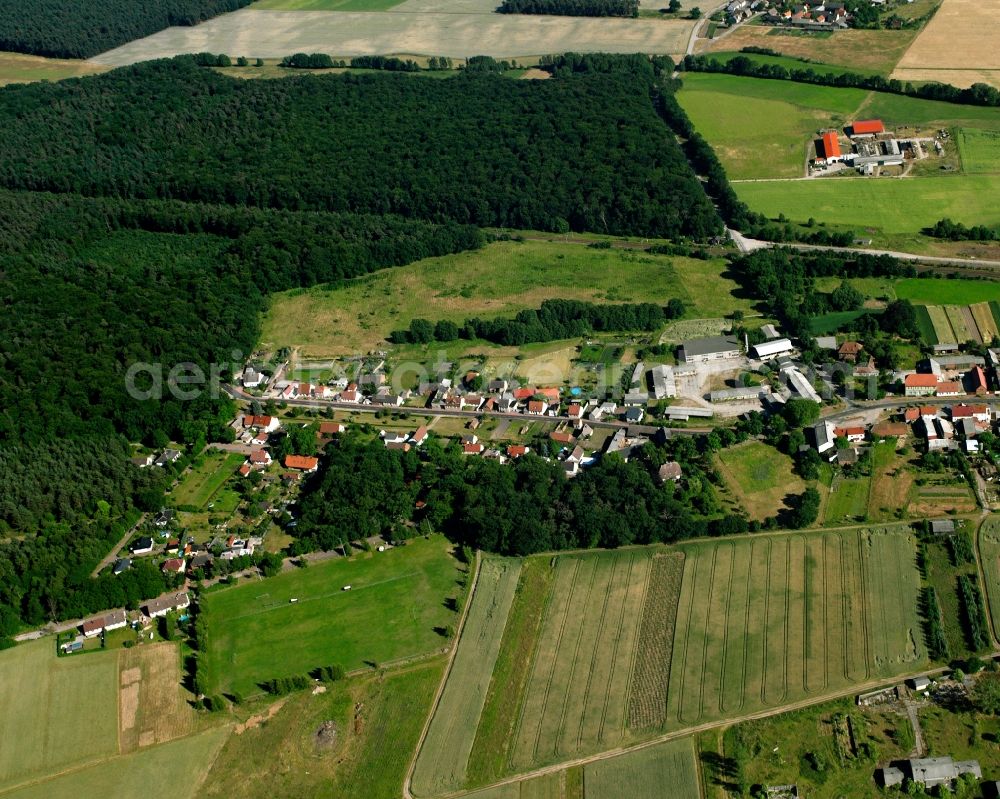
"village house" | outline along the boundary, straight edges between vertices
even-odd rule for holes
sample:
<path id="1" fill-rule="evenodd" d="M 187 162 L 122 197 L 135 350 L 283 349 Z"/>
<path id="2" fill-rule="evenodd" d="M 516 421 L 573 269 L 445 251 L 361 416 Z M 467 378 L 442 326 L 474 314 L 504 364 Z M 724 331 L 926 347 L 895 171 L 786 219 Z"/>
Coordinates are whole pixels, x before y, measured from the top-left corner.
<path id="1" fill-rule="evenodd" d="M 151 618 L 155 618 L 164 616 L 173 611 L 185 609 L 190 605 L 189 594 L 185 591 L 167 594 L 147 602 L 145 606 L 146 614 Z"/>
<path id="2" fill-rule="evenodd" d="M 547 402 L 540 400 L 530 400 L 527 405 L 527 413 L 530 415 L 535 415 L 539 416 L 545 414 L 548 408 Z"/>
<path id="3" fill-rule="evenodd" d="M 912 373 L 906 375 L 903 382 L 905 396 L 931 396 L 935 394 L 938 388 L 938 378 L 932 374 L 920 374 Z"/>
<path id="4" fill-rule="evenodd" d="M 410 442 L 415 446 L 419 446 L 425 442 L 429 435 L 428 427 L 422 425 L 414 432 L 410 438 Z"/>
<path id="5" fill-rule="evenodd" d="M 265 449 L 253 449 L 251 452 L 248 460 L 252 467 L 261 469 L 271 464 L 272 460 L 271 456 Z"/>
<path id="6" fill-rule="evenodd" d="M 344 433 L 346 429 L 342 423 L 328 421 L 320 424 L 318 435 L 321 438 L 329 438 Z"/>
<path id="7" fill-rule="evenodd" d="M 578 403 L 571 403 L 566 410 L 566 416 L 572 419 L 581 419 L 583 415 L 583 407 Z"/>
<path id="8" fill-rule="evenodd" d="M 145 455 L 138 455 L 131 458 L 132 463 L 139 468 L 146 468 L 152 465 L 154 461 L 154 456 L 150 453 Z"/>
<path id="9" fill-rule="evenodd" d="M 153 539 L 147 536 L 144 536 L 137 539 L 133 544 L 130 549 L 133 555 L 144 555 L 152 552 L 153 548 Z"/>
<path id="10" fill-rule="evenodd" d="M 172 558 L 165 560 L 161 567 L 161 568 L 164 573 L 173 574 L 181 574 L 185 571 L 186 561 L 182 558 Z"/>
<path id="11" fill-rule="evenodd" d="M 676 482 L 680 480 L 682 476 L 682 466 L 677 462 L 673 461 L 669 461 L 660 466 L 657 475 L 662 485 L 668 482 Z"/>
<path id="12" fill-rule="evenodd" d="M 991 417 L 990 410 L 988 406 L 984 404 L 963 404 L 951 406 L 950 414 L 953 421 L 957 422 L 964 419 L 973 419 L 980 427 L 980 429 L 987 429 L 989 425 Z"/>
<path id="13" fill-rule="evenodd" d="M 485 450 L 485 446 L 477 441 L 474 443 L 463 443 L 463 454 L 468 455 L 480 455 Z"/>
<path id="14" fill-rule="evenodd" d="M 965 392 L 961 383 L 957 381 L 940 381 L 936 387 L 936 395 L 941 397 L 950 396 L 962 396 Z"/>
<path id="15" fill-rule="evenodd" d="M 319 459 L 314 456 L 306 456 L 291 454 L 285 456 L 284 463 L 285 468 L 297 470 L 307 474 L 315 472 L 318 468 Z"/>
<path id="16" fill-rule="evenodd" d="M 859 443 L 864 441 L 866 433 L 864 426 L 852 426 L 848 427 L 836 427 L 834 433 L 835 437 L 845 439 L 851 443 Z"/>
<path id="17" fill-rule="evenodd" d="M 550 434 L 550 439 L 559 444 L 567 445 L 572 443 L 576 440 L 574 436 L 571 432 L 565 431 L 555 431 Z"/>
<path id="18" fill-rule="evenodd" d="M 840 359 L 851 363 L 855 363 L 859 354 L 863 351 L 863 345 L 855 341 L 845 341 L 838 349 L 838 355 Z"/>
<path id="19" fill-rule="evenodd" d="M 872 439 L 879 440 L 892 437 L 892 438 L 903 439 L 908 435 L 909 429 L 905 423 L 901 422 L 879 422 L 872 426 L 871 431 Z"/>
<path id="20" fill-rule="evenodd" d="M 107 632 L 122 628 L 127 625 L 126 610 L 120 609 L 109 612 L 105 615 L 86 620 L 81 626 L 81 630 L 84 636 L 88 638 L 96 636 L 103 632 Z"/>
<path id="21" fill-rule="evenodd" d="M 278 431 L 280 423 L 277 417 L 269 415 L 245 415 L 243 421 L 244 427 L 248 429 L 255 429 L 267 433 Z"/>
<path id="22" fill-rule="evenodd" d="M 175 462 L 180 458 L 182 453 L 176 450 L 166 449 L 154 462 L 154 464 L 159 467 L 164 467 Z"/>
<path id="23" fill-rule="evenodd" d="M 530 452 L 530 447 L 523 445 L 508 445 L 506 452 L 508 457 L 512 459 L 516 459 Z"/>
<path id="24" fill-rule="evenodd" d="M 116 560 L 112 569 L 112 574 L 116 576 L 128 571 L 131 567 L 132 563 L 131 559 L 127 558 L 121 558 Z"/>
<path id="25" fill-rule="evenodd" d="M 247 366 L 243 371 L 241 381 L 245 388 L 257 388 L 266 381 L 266 377 L 251 366 Z"/>

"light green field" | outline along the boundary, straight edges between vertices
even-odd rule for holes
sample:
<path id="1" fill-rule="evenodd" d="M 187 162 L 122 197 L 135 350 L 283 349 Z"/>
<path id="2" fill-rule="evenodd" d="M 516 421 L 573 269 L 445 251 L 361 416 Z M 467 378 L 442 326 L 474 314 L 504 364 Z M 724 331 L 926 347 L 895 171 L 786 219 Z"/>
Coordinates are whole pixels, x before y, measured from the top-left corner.
<path id="1" fill-rule="evenodd" d="M 418 796 L 433 795 L 461 787 L 465 781 L 466 771 L 480 718 L 518 582 L 521 564 L 519 560 L 487 558 L 483 563 L 462 636 L 447 682 L 416 764 L 413 779 L 413 789 Z"/>
<path id="2" fill-rule="evenodd" d="M 40 81 L 55 81 L 104 72 L 106 68 L 93 65 L 85 61 L 75 60 L 53 59 L 14 53 L 0 52 L 0 86 L 16 83 L 26 83 Z"/>
<path id="3" fill-rule="evenodd" d="M 253 7 L 259 10 L 304 11 L 332 11 L 351 12 L 384 11 L 400 4 L 405 0 L 258 0 Z"/>
<path id="4" fill-rule="evenodd" d="M 791 458 L 770 446 L 754 440 L 726 450 L 724 456 L 716 457 L 716 465 L 743 509 L 753 518 L 761 520 L 774 515 L 784 506 L 784 498 L 790 494 L 801 494 L 806 485 L 793 471 Z"/>
<path id="5" fill-rule="evenodd" d="M 864 521 L 868 509 L 870 481 L 866 478 L 853 479 L 849 478 L 841 478 L 836 480 L 826 505 L 824 522 L 828 525 Z"/>
<path id="6" fill-rule="evenodd" d="M 916 304 L 933 305 L 944 304 L 963 305 L 1000 299 L 1000 282 L 939 278 L 906 278 L 895 283 L 895 293 L 898 298 L 909 300 Z"/>
<path id="7" fill-rule="evenodd" d="M 985 588 L 987 607 L 995 637 L 1000 629 L 1000 516 L 993 515 L 985 519 L 979 531 L 978 538 L 980 563 L 985 577 Z"/>
<path id="8" fill-rule="evenodd" d="M 53 638 L 19 645 L 0 654 L 0 791 L 72 767 L 99 761 L 118 753 L 118 652 L 105 652 L 57 658 Z"/>
<path id="9" fill-rule="evenodd" d="M 228 478 L 233 475 L 246 458 L 243 454 L 209 451 L 204 456 L 203 463 L 189 471 L 178 486 L 170 495 L 174 504 L 180 506 L 192 506 L 200 510 L 212 499 Z"/>
<path id="10" fill-rule="evenodd" d="M 301 692 L 286 698 L 285 704 L 267 722 L 228 739 L 199 793 L 200 799 L 280 799 L 295 797 L 361 799 L 398 799 L 402 794 L 402 786 L 409 763 L 444 669 L 444 657 L 436 657 L 416 664 L 326 685 L 326 693 Z M 317 731 L 327 722 L 333 722 L 336 738 L 324 745 L 317 741 Z M 360 726 L 355 726 L 355 712 L 360 705 Z"/>
<path id="11" fill-rule="evenodd" d="M 700 787 L 693 738 L 684 738 L 644 749 L 607 760 L 602 760 L 586 766 L 584 772 L 585 799 L 618 799 L 623 796 L 632 799 L 658 799 L 666 795 L 680 797 L 700 797 Z M 665 786 L 669 786 L 669 791 L 665 793 Z"/>
<path id="12" fill-rule="evenodd" d="M 338 289 L 322 286 L 275 295 L 263 323 L 262 341 L 278 346 L 290 345 L 303 347 L 303 355 L 319 357 L 364 352 L 384 344 L 384 339 L 395 329 L 406 328 L 413 317 L 460 322 L 472 316 L 492 317 L 510 315 L 527 308 L 537 308 L 546 299 L 559 298 L 601 302 L 655 302 L 663 305 L 674 296 L 684 301 L 692 317 L 719 315 L 720 309 L 751 311 L 751 302 L 733 297 L 737 284 L 723 276 L 726 262 L 659 256 L 619 249 L 599 250 L 575 243 L 531 241 L 494 243 L 474 252 L 423 260 L 411 265 L 378 272 Z"/>
<path id="13" fill-rule="evenodd" d="M 218 727 L 194 736 L 185 738 L 128 755 L 107 760 L 4 795 L 4 799 L 77 799 L 95 797 L 141 797 L 145 799 L 193 799 L 216 754 L 229 733 L 228 727 Z"/>
<path id="14" fill-rule="evenodd" d="M 439 631 L 455 621 L 455 613 L 444 606 L 447 597 L 455 597 L 461 572 L 444 537 L 435 535 L 428 539 L 415 539 L 406 546 L 349 560 L 335 559 L 281 574 L 266 581 L 252 581 L 205 595 L 201 608 L 209 631 L 209 644 L 198 669 L 212 693 L 234 690 L 246 695 L 259 693 L 258 683 L 272 678 L 304 674 L 317 667 L 338 664 L 349 670 L 432 652 L 447 644 Z M 350 592 L 341 590 L 343 585 L 352 585 Z"/>
<path id="15" fill-rule="evenodd" d="M 958 131 L 956 139 L 961 157 L 964 171 L 968 173 L 995 173 L 1000 172 L 1000 132 L 963 128 Z"/>
<path id="16" fill-rule="evenodd" d="M 915 564 L 915 540 L 907 527 L 881 527 L 852 531 L 764 536 L 682 545 L 686 558 L 671 670 L 668 724 L 679 727 L 776 706 L 863 682 L 921 668 L 927 661 L 917 607 L 919 577 Z"/>
<path id="17" fill-rule="evenodd" d="M 860 230 L 875 228 L 886 234 L 916 233 L 945 217 L 971 225 L 1000 225 L 1000 205 L 984 202 L 982 198 L 1000 195 L 1000 175 L 955 175 L 944 177 L 924 177 L 904 180 L 880 179 L 832 179 L 739 183 L 734 186 L 739 196 L 754 210 L 774 219 L 783 213 L 794 221 L 804 221 L 811 217 L 835 225 L 853 226 Z"/>

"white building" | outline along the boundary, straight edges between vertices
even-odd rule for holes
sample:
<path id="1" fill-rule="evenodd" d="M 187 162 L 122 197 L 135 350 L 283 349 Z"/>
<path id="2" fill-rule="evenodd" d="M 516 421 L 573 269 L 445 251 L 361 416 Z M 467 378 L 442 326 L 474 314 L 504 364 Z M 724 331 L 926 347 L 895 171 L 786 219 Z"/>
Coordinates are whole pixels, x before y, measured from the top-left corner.
<path id="1" fill-rule="evenodd" d="M 781 338 L 755 345 L 752 349 L 754 356 L 761 360 L 765 360 L 791 352 L 794 348 L 791 342 L 788 338 Z"/>
<path id="2" fill-rule="evenodd" d="M 668 365 L 655 366 L 651 371 L 653 386 L 653 394 L 656 400 L 676 397 L 676 382 L 673 367 Z"/>
<path id="3" fill-rule="evenodd" d="M 680 360 L 686 363 L 703 363 L 718 360 L 737 358 L 740 354 L 740 344 L 737 338 L 732 336 L 713 336 L 684 342 L 680 349 Z"/>

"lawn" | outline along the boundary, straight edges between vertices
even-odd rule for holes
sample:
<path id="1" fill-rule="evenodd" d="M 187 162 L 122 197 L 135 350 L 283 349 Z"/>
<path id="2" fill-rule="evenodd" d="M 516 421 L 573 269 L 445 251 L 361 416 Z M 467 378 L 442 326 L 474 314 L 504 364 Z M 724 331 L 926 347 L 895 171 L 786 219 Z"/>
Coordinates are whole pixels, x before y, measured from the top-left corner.
<path id="1" fill-rule="evenodd" d="M 993 515 L 984 520 L 978 534 L 979 556 L 981 565 L 985 579 L 986 596 L 985 598 L 992 626 L 996 638 L 996 631 L 1000 629 L 1000 516 Z"/>
<path id="2" fill-rule="evenodd" d="M 227 453 L 210 450 L 202 456 L 202 462 L 190 470 L 170 496 L 175 506 L 201 509 L 212 499 L 223 485 L 236 471 L 246 459 L 245 455 L 237 453 Z"/>
<path id="3" fill-rule="evenodd" d="M 632 799 L 658 799 L 666 795 L 681 797 L 696 797 L 701 794 L 693 738 L 684 738 L 644 749 L 617 757 L 596 762 L 585 766 L 584 775 L 585 794 L 588 799 L 618 799 L 623 796 Z M 665 794 L 664 786 L 669 786 L 669 792 Z"/>
<path id="4" fill-rule="evenodd" d="M 993 173 L 1000 172 L 1000 132 L 964 128 L 957 131 L 956 139 L 961 157 L 964 171 L 968 173 Z"/>
<path id="5" fill-rule="evenodd" d="M 444 659 L 440 657 L 421 663 L 328 685 L 326 694 L 299 693 L 291 697 L 267 723 L 230 737 L 219 755 L 199 795 L 206 798 L 238 796 L 247 799 L 350 797 L 369 799 L 395 799 L 401 795 L 405 773 L 444 669 Z M 336 734 L 332 741 L 323 741 L 316 733 L 331 721 Z M 357 706 L 359 722 L 354 721 Z"/>
<path id="6" fill-rule="evenodd" d="M 83 797 L 142 797 L 146 799 L 193 799 L 201 794 L 199 787 L 228 733 L 228 728 L 217 727 L 195 736 L 185 738 L 128 755 L 107 760 L 4 795 L 4 799 L 79 799 Z"/>
<path id="7" fill-rule="evenodd" d="M 825 524 L 830 525 L 841 525 L 846 523 L 863 522 L 867 513 L 869 500 L 870 482 L 869 478 L 847 478 L 836 474 L 826 507 Z"/>
<path id="8" fill-rule="evenodd" d="M 545 299 L 560 298 L 596 302 L 655 302 L 662 305 L 675 296 L 689 305 L 689 316 L 717 315 L 720 308 L 752 310 L 749 300 L 733 298 L 738 285 L 724 274 L 725 262 L 652 255 L 623 249 L 598 250 L 576 243 L 529 240 L 491 243 L 479 251 L 429 259 L 357 279 L 344 288 L 321 286 L 274 295 L 263 323 L 262 340 L 276 346 L 295 345 L 304 348 L 304 354 L 320 357 L 361 352 L 380 346 L 392 330 L 406 328 L 413 317 L 460 322 L 472 316 L 511 316 L 522 309 L 537 308 Z"/>
<path id="9" fill-rule="evenodd" d="M 806 484 L 792 472 L 792 459 L 770 446 L 754 440 L 725 450 L 725 457 L 717 457 L 715 463 L 741 506 L 752 518 L 761 520 L 774 515 L 784 507 L 786 496 L 802 494 Z"/>
<path id="10" fill-rule="evenodd" d="M 927 663 L 917 605 L 919 577 L 915 564 L 915 541 L 907 527 L 875 527 L 862 530 L 752 537 L 681 545 L 686 557 L 672 662 L 668 703 L 668 725 L 681 727 L 778 706 L 866 681 L 918 669 Z"/>
<path id="11" fill-rule="evenodd" d="M 784 213 L 795 221 L 805 221 L 811 217 L 835 225 L 855 226 L 858 231 L 880 231 L 886 235 L 916 233 L 945 217 L 970 225 L 1000 225 L 1000 206 L 983 202 L 982 198 L 1000 194 L 1000 175 L 953 175 L 942 177 L 923 177 L 910 180 L 832 179 L 739 183 L 735 185 L 736 193 L 753 209 L 773 219 Z"/>
<path id="12" fill-rule="evenodd" d="M 99 652 L 59 658 L 55 653 L 54 639 L 50 638 L 20 645 L 0 653 L 0 764 L 0 791 L 69 768 L 99 761 L 118 753 L 118 652 Z"/>
<path id="13" fill-rule="evenodd" d="M 209 692 L 236 691 L 248 696 L 259 692 L 258 683 L 271 678 L 303 674 L 319 666 L 338 664 L 350 670 L 433 652 L 448 644 L 441 632 L 456 619 L 446 601 L 462 591 L 456 584 L 463 572 L 450 553 L 450 545 L 437 534 L 382 553 L 356 556 L 350 560 L 336 559 L 278 575 L 263 582 L 251 581 L 205 595 L 202 612 L 207 623 L 209 643 L 199 668 Z M 350 584 L 351 591 L 340 590 Z"/>
<path id="14" fill-rule="evenodd" d="M 864 315 L 867 311 L 863 309 L 854 311 L 833 312 L 810 318 L 809 323 L 812 335 L 825 335 L 832 334 L 845 328 L 857 319 Z"/>
<path id="15" fill-rule="evenodd" d="M 964 305 L 996 300 L 1000 300 L 1000 282 L 939 278 L 906 278 L 895 283 L 896 296 L 901 299 L 906 299 L 916 304 L 933 305 L 943 304 Z"/>
<path id="16" fill-rule="evenodd" d="M 517 586 L 521 564 L 519 560 L 487 558 L 483 563 L 462 636 L 443 693 L 435 710 L 433 720 L 420 752 L 413 776 L 413 789 L 419 795 L 432 795 L 462 787 L 477 729 Z"/>
<path id="17" fill-rule="evenodd" d="M 896 512 L 900 510 L 905 511 L 911 502 L 915 475 L 905 459 L 897 454 L 895 442 L 886 442 L 873 445 L 872 473 L 868 514 L 868 520 L 874 522 L 892 521 L 896 516 Z"/>

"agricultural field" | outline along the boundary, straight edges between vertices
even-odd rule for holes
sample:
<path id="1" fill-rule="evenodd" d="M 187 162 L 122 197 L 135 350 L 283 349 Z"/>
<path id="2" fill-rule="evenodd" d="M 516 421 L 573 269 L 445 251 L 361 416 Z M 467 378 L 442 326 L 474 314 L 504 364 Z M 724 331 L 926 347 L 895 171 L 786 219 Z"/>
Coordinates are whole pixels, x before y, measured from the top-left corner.
<path id="1" fill-rule="evenodd" d="M 452 13 L 440 3 L 435 10 L 429 2 L 409 2 L 388 13 L 377 11 L 273 11 L 252 7 L 221 15 L 192 28 L 173 27 L 94 57 L 90 64 L 122 66 L 146 60 L 207 51 L 258 58 L 280 58 L 293 52 L 324 52 L 336 57 L 381 54 L 436 54 L 459 59 L 481 54 L 499 57 L 523 57 L 562 52 L 683 53 L 694 22 L 687 20 L 665 20 L 507 15 L 488 13 Z M 353 0 L 370 4 L 381 0 Z"/>
<path id="2" fill-rule="evenodd" d="M 1000 283 L 975 280 L 921 277 L 923 278 L 908 278 L 897 281 L 894 285 L 896 297 L 909 300 L 915 304 L 932 305 L 942 303 L 957 305 L 971 304 L 979 302 L 1000 301 Z"/>
<path id="3" fill-rule="evenodd" d="M 63 770 L 101 761 L 118 753 L 118 655 L 114 652 L 98 652 L 57 658 L 53 638 L 18 645 L 0 653 L 0 739 L 0 792 Z"/>
<path id="4" fill-rule="evenodd" d="M 888 75 L 915 38 L 915 30 L 874 30 L 852 29 L 840 31 L 828 38 L 804 35 L 778 28 L 754 25 L 742 25 L 718 40 L 700 40 L 697 53 L 724 56 L 748 46 L 766 47 L 792 59 L 803 59 L 813 63 L 798 62 L 785 64 L 790 68 L 810 67 L 819 73 L 838 72 L 835 66 L 841 66 L 845 71 Z M 751 58 L 762 61 L 768 57 L 750 53 Z"/>
<path id="5" fill-rule="evenodd" d="M 106 68 L 90 64 L 84 61 L 63 59 L 53 59 L 14 53 L 0 52 L 0 86 L 41 81 L 56 81 L 76 77 L 81 77 L 106 71 Z"/>
<path id="6" fill-rule="evenodd" d="M 444 669 L 444 658 L 438 658 L 326 685 L 326 693 L 302 692 L 283 698 L 243 720 L 226 742 L 198 796 L 210 799 L 238 796 L 247 799 L 273 799 L 277 797 L 360 797 L 367 799 L 396 799 L 401 795 L 405 775 Z"/>
<path id="7" fill-rule="evenodd" d="M 915 539 L 906 527 L 883 526 L 846 531 L 766 536 L 681 545 L 686 557 L 684 580 L 680 599 L 668 701 L 668 725 L 679 727 L 778 705 L 923 667 L 927 661 L 917 604 L 919 577 L 915 563 Z"/>
<path id="8" fill-rule="evenodd" d="M 179 485 L 171 492 L 170 497 L 175 506 L 200 510 L 208 504 L 228 479 L 234 475 L 239 467 L 246 459 L 245 455 L 237 453 L 227 453 L 209 449 L 202 457 L 202 462 L 185 474 Z"/>
<path id="9" fill-rule="evenodd" d="M 777 513 L 785 507 L 785 498 L 790 495 L 799 495 L 805 488 L 805 483 L 793 472 L 791 459 L 770 446 L 756 441 L 751 441 L 725 450 L 724 457 L 716 457 L 715 464 L 739 504 L 753 519 L 762 520 Z"/>
<path id="10" fill-rule="evenodd" d="M 279 574 L 265 582 L 251 581 L 207 594 L 202 601 L 202 614 L 207 624 L 209 643 L 199 662 L 199 673 L 209 693 L 237 691 L 245 696 L 259 693 L 258 683 L 273 678 L 303 674 L 317 667 L 336 664 L 352 670 L 431 653 L 448 645 L 443 631 L 456 620 L 454 612 L 446 605 L 462 591 L 456 584 L 464 574 L 444 538 L 437 535 L 380 553 L 358 555 L 349 560 L 337 558 Z"/>
<path id="11" fill-rule="evenodd" d="M 3 794 L 4 799 L 79 799 L 83 797 L 142 797 L 146 799 L 191 799 L 202 795 L 199 789 L 212 762 L 228 734 L 228 728 L 217 727 L 199 734 L 123 756 L 117 757 Z"/>
<path id="12" fill-rule="evenodd" d="M 664 786 L 669 786 L 669 796 L 696 797 L 700 795 L 700 789 L 694 743 L 691 738 L 683 738 L 643 749 L 617 757 L 586 765 L 584 771 L 584 791 L 586 799 L 618 799 L 623 796 L 632 799 L 658 799 L 664 795 Z"/>
<path id="13" fill-rule="evenodd" d="M 922 307 L 932 328 L 933 336 L 930 343 L 943 343 L 947 342 L 963 344 L 969 341 L 979 344 L 989 344 L 998 333 L 1000 322 L 1000 305 L 994 300 L 960 305 L 927 305 Z M 979 296 L 988 296 L 996 292 L 987 290 L 981 292 Z"/>
<path id="14" fill-rule="evenodd" d="M 187 700 L 188 696 L 182 692 L 181 656 L 177 644 L 162 643 L 122 649 L 119 653 L 120 685 L 119 696 L 119 744 L 122 754 L 155 744 L 160 744 L 189 734 L 194 730 L 195 714 Z"/>
<path id="15" fill-rule="evenodd" d="M 652 547 L 595 553 L 537 557 L 526 559 L 507 620 L 482 711 L 471 723 L 463 717 L 466 735 L 475 728 L 475 742 L 466 750 L 457 732 L 454 745 L 468 761 L 457 767 L 447 763 L 423 771 L 426 748 L 422 751 L 414 791 L 427 796 L 464 773 L 466 786 L 472 788 L 533 767 L 612 748 L 645 731 L 662 729 L 675 613 L 683 562 L 679 554 Z M 472 615 L 460 641 L 480 633 Z M 450 674 L 445 694 L 453 681 L 465 671 Z"/>
<path id="16" fill-rule="evenodd" d="M 962 160 L 963 170 L 968 173 L 993 173 L 1000 172 L 1000 132 L 961 128 L 957 133 L 956 140 Z"/>
<path id="17" fill-rule="evenodd" d="M 330 11 L 353 12 L 385 11 L 399 5 L 404 0 L 258 0 L 253 7 L 258 10 L 303 11 Z"/>
<path id="18" fill-rule="evenodd" d="M 517 586 L 521 563 L 516 560 L 487 558 L 483 563 L 459 645 L 443 692 L 437 706 L 414 771 L 413 788 L 418 795 L 433 795 L 460 787 L 464 784 L 471 751 L 501 644 L 502 637 Z"/>
<path id="19" fill-rule="evenodd" d="M 951 342 L 956 343 L 959 341 L 949 319 L 945 307 L 941 306 L 927 306 L 926 309 L 932 325 L 937 342 Z"/>
<path id="20" fill-rule="evenodd" d="M 725 262 L 652 255 L 622 249 L 598 250 L 577 243 L 533 240 L 491 243 L 479 251 L 422 260 L 408 266 L 384 270 L 356 280 L 344 288 L 321 286 L 274 295 L 263 323 L 262 340 L 271 346 L 300 346 L 304 357 L 325 357 L 362 352 L 384 345 L 384 340 L 394 329 L 405 328 L 414 317 L 461 322 L 472 316 L 507 316 L 527 308 L 537 308 L 546 299 L 558 298 L 602 302 L 656 302 L 662 305 L 675 296 L 685 302 L 691 316 L 717 315 L 720 307 L 751 311 L 751 302 L 733 296 L 738 286 L 724 274 Z"/>
<path id="21" fill-rule="evenodd" d="M 986 518 L 981 525 L 978 535 L 979 557 L 981 566 L 985 579 L 986 598 L 987 606 L 995 637 L 1000 629 L 1000 516 L 994 515 Z"/>
<path id="22" fill-rule="evenodd" d="M 1000 226 L 1000 208 L 982 202 L 982 198 L 1000 193 L 1000 175 L 953 175 L 944 177 L 921 177 L 910 180 L 838 179 L 745 182 L 735 184 L 736 193 L 754 210 L 774 219 L 794 208 L 794 221 L 804 221 L 811 217 L 838 226 L 853 226 L 859 230 L 880 231 L 885 235 L 918 233 L 945 217 L 971 225 Z"/>
<path id="23" fill-rule="evenodd" d="M 981 6 L 973 0 L 945 0 L 937 12 L 899 61 L 891 77 L 904 81 L 938 81 L 964 87 L 976 82 L 984 82 L 1000 87 L 1000 52 L 996 46 L 995 28 L 981 22 Z"/>

